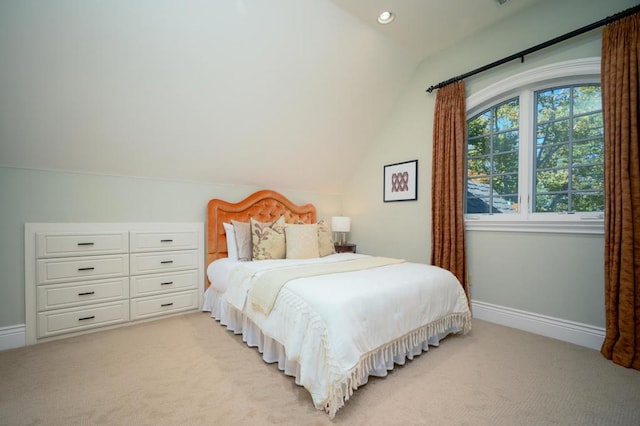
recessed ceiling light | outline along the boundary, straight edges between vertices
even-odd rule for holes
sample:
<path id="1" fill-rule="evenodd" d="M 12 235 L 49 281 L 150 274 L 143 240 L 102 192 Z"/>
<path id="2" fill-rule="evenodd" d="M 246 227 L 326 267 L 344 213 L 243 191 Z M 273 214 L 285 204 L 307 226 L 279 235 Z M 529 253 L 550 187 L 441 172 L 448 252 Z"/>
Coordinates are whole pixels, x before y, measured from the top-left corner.
<path id="1" fill-rule="evenodd" d="M 379 23 L 385 25 L 390 23 L 395 19 L 395 15 L 392 12 L 388 11 L 383 11 L 383 12 L 379 14 L 378 19 L 377 19 Z"/>

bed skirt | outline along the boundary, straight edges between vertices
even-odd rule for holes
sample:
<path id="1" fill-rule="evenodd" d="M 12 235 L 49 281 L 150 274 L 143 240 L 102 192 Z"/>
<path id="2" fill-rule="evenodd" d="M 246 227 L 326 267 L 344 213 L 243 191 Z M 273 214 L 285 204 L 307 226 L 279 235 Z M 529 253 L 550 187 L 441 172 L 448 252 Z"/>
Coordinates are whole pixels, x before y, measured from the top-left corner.
<path id="1" fill-rule="evenodd" d="M 360 365 L 353 369 L 351 383 L 343 387 L 334 400 L 330 401 L 323 407 L 315 407 L 324 410 L 333 418 L 337 412 L 344 404 L 358 387 L 367 383 L 369 376 L 384 377 L 393 369 L 395 364 L 402 365 L 416 356 L 429 350 L 429 346 L 438 347 L 441 339 L 452 333 L 467 332 L 470 327 L 470 318 L 462 318 L 458 320 L 454 319 L 428 326 L 401 342 L 391 342 L 363 356 Z M 301 385 L 298 381 L 300 367 L 297 361 L 288 359 L 284 346 L 274 339 L 263 334 L 259 327 L 250 319 L 228 303 L 214 288 L 210 287 L 205 293 L 204 301 L 202 310 L 211 313 L 211 317 L 218 321 L 229 330 L 236 334 L 241 334 L 243 340 L 248 346 L 257 348 L 266 363 L 278 363 L 278 369 L 295 378 L 295 384 Z"/>

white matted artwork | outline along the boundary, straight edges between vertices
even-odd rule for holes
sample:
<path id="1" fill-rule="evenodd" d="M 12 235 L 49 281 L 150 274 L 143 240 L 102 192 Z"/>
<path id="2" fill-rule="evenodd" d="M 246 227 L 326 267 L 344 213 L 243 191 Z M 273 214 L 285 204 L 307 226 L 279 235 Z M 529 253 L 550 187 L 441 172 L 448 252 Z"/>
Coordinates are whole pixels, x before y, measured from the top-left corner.
<path id="1" fill-rule="evenodd" d="M 408 201 L 417 200 L 417 168 L 418 160 L 413 160 L 405 162 L 392 164 L 384 166 L 383 180 L 383 202 L 404 201 Z"/>

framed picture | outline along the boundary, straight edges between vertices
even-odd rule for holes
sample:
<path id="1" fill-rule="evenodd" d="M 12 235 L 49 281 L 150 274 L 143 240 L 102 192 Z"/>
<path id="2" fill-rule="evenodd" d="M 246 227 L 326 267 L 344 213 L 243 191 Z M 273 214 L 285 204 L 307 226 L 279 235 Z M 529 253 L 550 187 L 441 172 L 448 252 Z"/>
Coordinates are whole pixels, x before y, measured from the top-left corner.
<path id="1" fill-rule="evenodd" d="M 418 160 L 403 162 L 384 166 L 383 180 L 383 202 L 406 201 L 417 200 L 417 166 Z"/>

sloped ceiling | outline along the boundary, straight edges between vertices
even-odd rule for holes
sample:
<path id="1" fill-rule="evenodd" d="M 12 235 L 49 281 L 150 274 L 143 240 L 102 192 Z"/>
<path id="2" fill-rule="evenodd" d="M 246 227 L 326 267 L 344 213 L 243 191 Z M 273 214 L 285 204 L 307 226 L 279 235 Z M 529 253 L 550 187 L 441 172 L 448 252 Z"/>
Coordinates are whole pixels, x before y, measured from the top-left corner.
<path id="1" fill-rule="evenodd" d="M 437 38 L 419 38 L 401 29 L 435 26 L 444 4 L 455 4 L 454 10 L 481 10 L 477 3 L 484 3 L 493 13 L 481 15 L 473 29 L 493 21 L 494 0 L 398 1 L 397 30 L 375 28 L 366 18 L 384 2 L 363 0 L 220 0 L 123 0 L 101 1 L 65 0 L 46 2 L 26 0 L 0 3 L 0 165 L 16 167 L 176 179 L 340 193 L 370 142 L 375 138 L 422 56 L 456 39 L 445 35 L 459 26 L 440 24 Z M 403 23 L 404 15 L 411 16 L 413 10 L 426 18 Z"/>
<path id="2" fill-rule="evenodd" d="M 414 57 L 420 60 L 457 43 L 476 32 L 510 15 L 542 0 L 508 0 L 499 2 L 495 0 L 332 0 L 332 1 L 376 30 L 384 34 L 408 51 Z M 392 24 L 380 25 L 376 20 L 381 11 L 391 11 L 396 17 Z"/>

